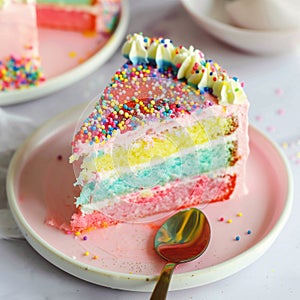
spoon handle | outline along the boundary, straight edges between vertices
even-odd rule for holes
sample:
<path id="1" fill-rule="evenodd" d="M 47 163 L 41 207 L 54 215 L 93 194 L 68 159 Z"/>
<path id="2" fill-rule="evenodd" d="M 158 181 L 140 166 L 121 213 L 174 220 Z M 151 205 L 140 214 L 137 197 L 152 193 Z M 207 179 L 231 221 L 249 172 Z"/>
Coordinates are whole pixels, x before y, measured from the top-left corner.
<path id="1" fill-rule="evenodd" d="M 163 268 L 160 275 L 159 279 L 152 293 L 150 300 L 162 300 L 166 299 L 166 296 L 167 294 L 170 281 L 173 271 L 177 264 L 176 263 L 168 262 Z"/>

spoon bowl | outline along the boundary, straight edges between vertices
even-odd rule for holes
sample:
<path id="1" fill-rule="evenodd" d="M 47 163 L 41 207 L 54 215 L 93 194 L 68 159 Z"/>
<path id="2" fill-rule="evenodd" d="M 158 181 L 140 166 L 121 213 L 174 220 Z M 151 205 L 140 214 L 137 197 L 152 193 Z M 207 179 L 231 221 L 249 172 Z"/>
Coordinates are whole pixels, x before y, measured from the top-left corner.
<path id="1" fill-rule="evenodd" d="M 191 209 L 184 210 L 177 213 L 167 220 L 160 228 L 156 234 L 154 242 L 154 246 L 156 251 L 161 257 L 167 261 L 167 262 L 163 269 L 150 299 L 153 300 L 160 300 L 165 299 L 170 281 L 173 271 L 177 264 L 192 261 L 204 253 L 209 243 L 211 235 L 211 231 L 209 223 L 203 212 L 195 208 L 189 208 Z"/>

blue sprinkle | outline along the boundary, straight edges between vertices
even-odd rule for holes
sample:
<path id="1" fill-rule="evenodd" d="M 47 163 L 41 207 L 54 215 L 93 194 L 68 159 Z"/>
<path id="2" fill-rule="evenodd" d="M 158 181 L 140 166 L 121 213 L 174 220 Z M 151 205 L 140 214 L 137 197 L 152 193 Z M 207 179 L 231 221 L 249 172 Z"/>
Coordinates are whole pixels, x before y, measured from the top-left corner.
<path id="1" fill-rule="evenodd" d="M 238 241 L 240 240 L 240 236 L 236 236 L 235 240 Z"/>
<path id="2" fill-rule="evenodd" d="M 251 230 L 248 230 L 247 233 L 248 234 L 250 235 L 252 232 Z"/>

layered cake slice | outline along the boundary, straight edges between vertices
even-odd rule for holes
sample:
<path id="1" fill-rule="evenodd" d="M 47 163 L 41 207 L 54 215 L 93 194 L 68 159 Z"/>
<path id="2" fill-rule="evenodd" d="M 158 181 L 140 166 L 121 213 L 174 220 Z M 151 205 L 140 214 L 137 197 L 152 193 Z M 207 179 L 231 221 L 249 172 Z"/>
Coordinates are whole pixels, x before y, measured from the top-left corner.
<path id="1" fill-rule="evenodd" d="M 123 53 L 127 61 L 115 74 L 109 84 L 94 105 L 93 109 L 80 125 L 73 139 L 73 153 L 70 160 L 74 165 L 77 176 L 76 185 L 81 186 L 81 192 L 76 201 L 77 210 L 72 217 L 71 223 L 72 231 L 81 231 L 93 228 L 99 228 L 122 222 L 141 222 L 150 217 L 155 217 L 162 213 L 173 211 L 186 207 L 204 205 L 209 203 L 237 198 L 246 193 L 245 180 L 245 167 L 248 155 L 248 100 L 238 79 L 230 76 L 216 63 L 205 58 L 202 52 L 191 47 L 175 46 L 170 39 L 144 37 L 142 34 L 129 35 L 123 47 Z"/>
<path id="2" fill-rule="evenodd" d="M 38 34 L 36 24 L 36 13 L 33 1 L 27 0 L 22 1 L 18 0 L 0 0 L 0 39 L 1 43 L 0 50 L 0 91 L 19 89 L 30 86 L 34 86 L 37 85 L 44 80 L 44 79 L 40 66 L 40 60 L 38 46 Z"/>

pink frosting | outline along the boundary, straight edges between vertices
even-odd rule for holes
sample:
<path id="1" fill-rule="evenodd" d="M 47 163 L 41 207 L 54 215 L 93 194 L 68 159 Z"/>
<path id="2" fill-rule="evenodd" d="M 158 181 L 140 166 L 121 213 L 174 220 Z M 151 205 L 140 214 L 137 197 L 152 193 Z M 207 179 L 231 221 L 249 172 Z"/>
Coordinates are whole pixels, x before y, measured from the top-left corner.
<path id="1" fill-rule="evenodd" d="M 1 60 L 12 54 L 18 56 L 38 56 L 38 35 L 36 23 L 36 17 L 35 4 L 29 3 L 17 3 L 13 1 L 3 7 L 0 11 L 0 39 L 1 43 L 0 52 L 0 60 Z"/>

